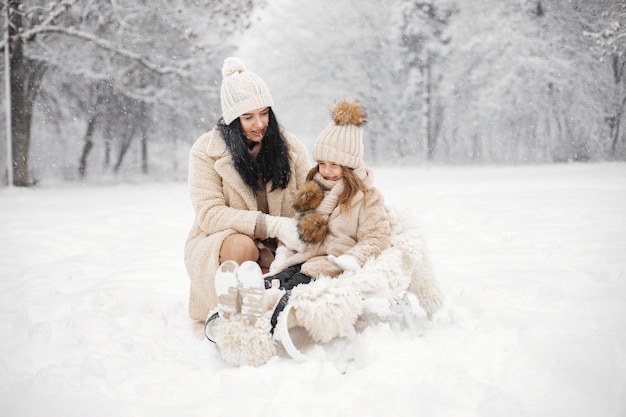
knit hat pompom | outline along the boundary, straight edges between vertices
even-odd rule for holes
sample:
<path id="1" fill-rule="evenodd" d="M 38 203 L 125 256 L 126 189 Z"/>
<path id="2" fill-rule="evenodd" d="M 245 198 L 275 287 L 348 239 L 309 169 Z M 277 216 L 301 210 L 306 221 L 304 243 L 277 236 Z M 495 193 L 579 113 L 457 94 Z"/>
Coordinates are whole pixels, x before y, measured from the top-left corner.
<path id="1" fill-rule="evenodd" d="M 300 239 L 304 242 L 309 243 L 318 243 L 324 240 L 327 233 L 327 216 L 313 212 L 304 215 L 300 220 L 298 224 L 298 231 Z"/>
<path id="2" fill-rule="evenodd" d="M 324 193 L 319 183 L 315 181 L 308 181 L 295 192 L 293 206 L 298 212 L 303 212 L 317 208 L 324 197 Z"/>
<path id="3" fill-rule="evenodd" d="M 366 115 L 364 109 L 359 104 L 352 100 L 348 99 L 342 99 L 336 103 L 331 112 L 332 117 L 336 125 L 342 126 L 351 124 L 358 127 L 365 123 L 365 119 Z"/>
<path id="4" fill-rule="evenodd" d="M 246 67 L 242 60 L 236 57 L 229 57 L 225 59 L 222 69 L 222 76 L 227 77 L 235 73 L 241 73 L 246 71 Z"/>
<path id="5" fill-rule="evenodd" d="M 220 94 L 221 98 L 222 116 L 225 123 L 229 125 L 234 120 L 246 113 L 254 110 L 273 106 L 273 99 L 267 86 L 263 80 L 256 74 L 247 70 L 242 60 L 236 57 L 229 57 L 225 59 L 222 69 L 223 80 L 222 81 Z"/>

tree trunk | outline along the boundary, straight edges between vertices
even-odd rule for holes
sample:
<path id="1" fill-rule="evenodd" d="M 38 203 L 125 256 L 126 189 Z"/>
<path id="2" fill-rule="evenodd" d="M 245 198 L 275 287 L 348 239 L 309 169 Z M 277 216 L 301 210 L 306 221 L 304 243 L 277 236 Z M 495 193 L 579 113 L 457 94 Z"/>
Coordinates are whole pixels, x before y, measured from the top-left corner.
<path id="1" fill-rule="evenodd" d="M 431 161 L 434 160 L 436 149 L 436 143 L 432 128 L 433 122 L 432 96 L 431 63 L 431 59 L 428 50 L 426 50 L 425 65 L 423 69 L 424 89 L 423 97 L 425 109 L 424 114 L 425 118 L 424 123 L 424 129 L 426 138 L 427 154 L 427 160 Z"/>
<path id="2" fill-rule="evenodd" d="M 117 161 L 114 167 L 114 172 L 117 173 L 121 166 L 124 158 L 126 154 L 129 149 L 136 130 L 136 125 L 133 124 L 131 128 L 125 130 L 122 138 L 122 142 L 120 148 L 120 152 L 119 152 Z"/>
<path id="3" fill-rule="evenodd" d="M 24 93 L 25 84 L 25 66 L 23 54 L 22 41 L 15 35 L 19 34 L 22 27 L 22 20 L 20 15 L 17 11 L 21 1 L 9 0 L 10 20 L 9 25 L 10 69 L 11 103 L 12 148 L 11 163 L 13 174 L 13 184 L 17 186 L 27 186 L 29 183 L 28 176 L 28 155 L 30 131 L 30 116 L 27 110 L 26 97 Z"/>
<path id="4" fill-rule="evenodd" d="M 93 143 L 92 138 L 95 125 L 95 118 L 90 118 L 88 122 L 87 129 L 84 138 L 84 145 L 82 153 L 80 158 L 78 171 L 81 178 L 84 178 L 86 173 L 87 161 L 88 156 L 93 147 Z"/>
<path id="5" fill-rule="evenodd" d="M 10 43 L 10 70 L 11 106 L 12 152 L 13 184 L 17 186 L 26 186 L 31 185 L 28 163 L 29 159 L 30 137 L 33 105 L 39 90 L 46 67 L 44 63 L 32 60 L 24 56 L 22 40 L 17 35 L 22 31 L 22 18 L 20 13 L 11 12 L 9 29 Z M 21 4 L 21 0 L 9 0 L 9 6 L 12 11 L 17 11 Z"/>
<path id="6" fill-rule="evenodd" d="M 104 141 L 104 166 L 107 171 L 111 164 L 111 153 L 113 138 L 112 140 L 113 134 L 110 127 L 105 128 L 103 133 Z"/>
<path id="7" fill-rule="evenodd" d="M 141 153 L 141 169 L 143 174 L 148 174 L 148 148 L 146 131 L 145 127 L 142 126 L 140 130 L 141 131 L 140 135 Z"/>
<path id="8" fill-rule="evenodd" d="M 612 118 L 614 123 L 610 126 L 611 128 L 611 156 L 615 157 L 617 151 L 617 147 L 619 140 L 621 131 L 620 126 L 621 128 L 621 120 L 623 116 L 624 109 L 626 105 L 626 95 L 622 100 L 616 115 Z"/>
<path id="9" fill-rule="evenodd" d="M 140 113 L 140 136 L 141 158 L 141 170 L 143 174 L 148 174 L 148 143 L 147 130 L 146 109 L 147 106 L 145 102 L 139 103 Z"/>
<path id="10" fill-rule="evenodd" d="M 625 108 L 626 108 L 626 94 L 624 94 L 623 84 L 622 87 L 617 89 L 623 93 L 618 100 L 615 114 L 607 119 L 610 129 L 610 137 L 611 143 L 610 148 L 612 157 L 616 157 L 617 147 L 621 132 L 621 123 Z M 624 68 L 626 64 L 626 59 L 622 58 L 616 54 L 613 54 L 612 66 L 615 85 L 618 86 L 623 82 Z"/>

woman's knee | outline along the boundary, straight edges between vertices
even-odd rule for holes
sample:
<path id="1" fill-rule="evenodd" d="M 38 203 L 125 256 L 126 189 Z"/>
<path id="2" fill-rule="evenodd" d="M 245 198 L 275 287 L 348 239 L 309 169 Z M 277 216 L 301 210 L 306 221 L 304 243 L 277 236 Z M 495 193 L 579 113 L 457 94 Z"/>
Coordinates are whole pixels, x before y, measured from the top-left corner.
<path id="1" fill-rule="evenodd" d="M 253 239 L 246 235 L 242 234 L 232 234 L 223 241 L 220 251 L 220 263 L 231 260 L 241 264 L 246 261 L 257 261 L 259 257 L 259 251 Z"/>

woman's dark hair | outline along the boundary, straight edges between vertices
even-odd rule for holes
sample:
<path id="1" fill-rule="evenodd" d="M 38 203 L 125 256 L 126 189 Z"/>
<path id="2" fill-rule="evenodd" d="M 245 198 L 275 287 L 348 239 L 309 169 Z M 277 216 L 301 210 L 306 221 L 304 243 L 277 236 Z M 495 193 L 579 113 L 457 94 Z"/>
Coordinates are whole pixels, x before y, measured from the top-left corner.
<path id="1" fill-rule="evenodd" d="M 273 111 L 269 107 L 269 123 L 258 154 L 256 165 L 250 156 L 239 118 L 235 119 L 227 126 L 222 119 L 218 123 L 218 129 L 222 134 L 228 148 L 232 153 L 235 167 L 242 179 L 255 193 L 261 189 L 258 183 L 258 172 L 260 172 L 265 182 L 272 182 L 271 191 L 280 188 L 286 188 L 291 174 L 287 144 L 280 132 L 279 126 Z"/>

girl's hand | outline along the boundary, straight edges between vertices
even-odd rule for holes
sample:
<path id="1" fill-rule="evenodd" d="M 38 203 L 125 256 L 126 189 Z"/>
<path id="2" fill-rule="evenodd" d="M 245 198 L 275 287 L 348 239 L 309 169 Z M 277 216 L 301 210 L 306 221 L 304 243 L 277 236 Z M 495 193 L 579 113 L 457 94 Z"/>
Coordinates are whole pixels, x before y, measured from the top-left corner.
<path id="1" fill-rule="evenodd" d="M 336 257 L 332 255 L 328 255 L 328 259 L 336 264 L 340 268 L 344 271 L 352 271 L 360 269 L 360 266 L 357 258 L 351 255 L 343 255 Z"/>

